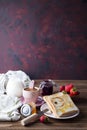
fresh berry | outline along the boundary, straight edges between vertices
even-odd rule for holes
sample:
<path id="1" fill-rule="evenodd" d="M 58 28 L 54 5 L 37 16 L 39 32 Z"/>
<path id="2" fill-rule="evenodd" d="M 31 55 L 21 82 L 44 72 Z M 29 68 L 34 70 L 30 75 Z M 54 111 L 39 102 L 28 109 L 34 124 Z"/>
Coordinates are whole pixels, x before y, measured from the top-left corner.
<path id="1" fill-rule="evenodd" d="M 77 91 L 78 90 L 74 87 L 70 89 L 70 96 L 72 96 L 79 95 L 79 93 L 81 92 Z"/>
<path id="2" fill-rule="evenodd" d="M 40 117 L 40 122 L 45 123 L 46 123 L 50 120 L 49 119 L 47 116 L 43 115 Z"/>
<path id="3" fill-rule="evenodd" d="M 64 86 L 60 86 L 59 91 L 61 92 L 65 90 L 65 86 L 63 85 Z"/>
<path id="4" fill-rule="evenodd" d="M 70 93 L 70 90 L 74 87 L 73 84 L 69 84 L 65 86 L 65 91 L 68 93 Z"/>

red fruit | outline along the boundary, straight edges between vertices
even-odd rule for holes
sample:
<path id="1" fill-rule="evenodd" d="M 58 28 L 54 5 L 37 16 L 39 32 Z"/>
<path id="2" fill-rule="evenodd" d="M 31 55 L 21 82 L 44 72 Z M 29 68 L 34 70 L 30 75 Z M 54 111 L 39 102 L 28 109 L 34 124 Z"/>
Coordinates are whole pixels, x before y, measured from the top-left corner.
<path id="1" fill-rule="evenodd" d="M 69 84 L 65 86 L 65 91 L 68 93 L 70 93 L 70 90 L 74 87 L 73 84 Z"/>
<path id="2" fill-rule="evenodd" d="M 65 90 L 65 86 L 60 86 L 59 91 L 61 92 Z"/>
<path id="3" fill-rule="evenodd" d="M 40 117 L 40 122 L 45 123 L 46 123 L 50 120 L 49 119 L 47 116 L 43 115 Z"/>
<path id="4" fill-rule="evenodd" d="M 77 90 L 75 87 L 71 89 L 70 92 L 70 96 L 80 95 L 78 94 L 81 92 L 77 91 Z"/>

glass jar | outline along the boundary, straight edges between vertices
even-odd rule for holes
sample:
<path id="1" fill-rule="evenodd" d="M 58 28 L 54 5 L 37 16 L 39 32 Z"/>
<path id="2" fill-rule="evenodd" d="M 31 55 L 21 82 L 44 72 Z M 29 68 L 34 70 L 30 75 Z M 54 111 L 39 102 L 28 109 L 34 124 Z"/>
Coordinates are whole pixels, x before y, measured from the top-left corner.
<path id="1" fill-rule="evenodd" d="M 52 80 L 48 80 L 50 79 L 43 81 L 42 81 L 39 86 L 41 96 L 50 95 L 53 93 L 53 84 Z"/>

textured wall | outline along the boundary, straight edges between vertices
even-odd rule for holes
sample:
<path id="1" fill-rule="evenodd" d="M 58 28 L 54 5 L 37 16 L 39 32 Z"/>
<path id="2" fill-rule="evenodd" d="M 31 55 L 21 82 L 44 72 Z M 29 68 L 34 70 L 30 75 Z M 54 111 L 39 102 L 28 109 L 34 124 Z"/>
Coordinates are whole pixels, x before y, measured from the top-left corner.
<path id="1" fill-rule="evenodd" d="M 24 71 L 28 74 L 29 74 L 31 78 L 39 78 L 72 79 L 87 79 L 87 4 L 86 0 L 0 0 L 0 73 L 5 72 L 9 70 L 18 70 L 20 69 Z"/>

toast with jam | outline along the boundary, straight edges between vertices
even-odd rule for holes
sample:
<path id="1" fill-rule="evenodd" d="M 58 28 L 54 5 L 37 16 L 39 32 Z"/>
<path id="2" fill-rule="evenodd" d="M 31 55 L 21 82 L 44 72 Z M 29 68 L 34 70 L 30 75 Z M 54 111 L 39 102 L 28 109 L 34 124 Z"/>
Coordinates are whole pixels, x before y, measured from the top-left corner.
<path id="1" fill-rule="evenodd" d="M 54 116 L 58 118 L 59 117 L 70 116 L 77 113 L 78 112 L 78 108 L 74 103 L 71 98 L 68 94 L 65 94 L 61 92 L 59 92 L 51 95 L 43 96 L 44 101 L 46 102 L 48 106 L 50 111 L 54 114 Z"/>

